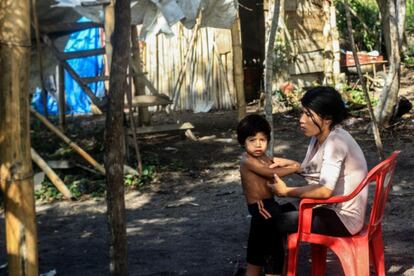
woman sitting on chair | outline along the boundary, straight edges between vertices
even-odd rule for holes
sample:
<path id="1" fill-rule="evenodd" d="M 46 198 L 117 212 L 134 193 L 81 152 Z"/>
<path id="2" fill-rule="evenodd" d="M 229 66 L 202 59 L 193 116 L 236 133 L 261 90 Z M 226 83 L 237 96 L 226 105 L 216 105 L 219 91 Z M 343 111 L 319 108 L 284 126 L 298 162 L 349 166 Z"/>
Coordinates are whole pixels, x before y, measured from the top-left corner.
<path id="1" fill-rule="evenodd" d="M 302 108 L 302 114 L 299 121 L 301 130 L 306 136 L 311 137 L 306 156 L 301 165 L 301 174 L 310 185 L 299 187 L 289 187 L 275 174 L 275 183 L 268 184 L 277 196 L 302 198 L 325 199 L 335 196 L 350 194 L 360 183 L 367 174 L 367 165 L 363 152 L 355 140 L 346 130 L 342 129 L 339 125 L 345 118 L 347 114 L 345 106 L 340 94 L 334 88 L 321 86 L 307 91 L 301 100 Z M 350 201 L 338 204 L 321 206 L 314 209 L 312 223 L 312 232 L 332 236 L 350 236 L 360 231 L 363 227 L 366 208 L 368 191 L 367 187 Z M 288 213 L 281 223 L 281 232 L 297 232 L 298 212 L 294 211 Z M 271 167 L 283 166 L 276 157 Z"/>

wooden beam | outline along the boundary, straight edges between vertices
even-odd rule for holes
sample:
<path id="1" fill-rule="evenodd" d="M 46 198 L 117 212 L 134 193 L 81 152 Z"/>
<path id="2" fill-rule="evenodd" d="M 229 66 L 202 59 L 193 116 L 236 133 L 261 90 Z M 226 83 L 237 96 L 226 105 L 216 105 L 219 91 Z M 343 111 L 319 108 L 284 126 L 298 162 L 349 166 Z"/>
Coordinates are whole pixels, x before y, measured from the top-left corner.
<path id="1" fill-rule="evenodd" d="M 79 22 L 77 23 L 68 23 L 46 24 L 42 24 L 40 27 L 40 32 L 46 34 L 57 36 L 61 36 L 91 28 L 102 28 L 103 24 L 91 22 Z"/>
<path id="2" fill-rule="evenodd" d="M 80 155 L 90 164 L 97 170 L 103 174 L 105 175 L 105 171 L 104 167 L 100 164 L 81 148 L 69 138 L 64 134 L 49 121 L 43 116 L 37 112 L 32 108 L 30 108 L 30 112 L 47 127 L 61 139 L 66 143 L 76 152 Z"/>
<path id="3" fill-rule="evenodd" d="M 81 87 L 84 91 L 90 98 L 94 105 L 95 105 L 100 109 L 104 108 L 105 102 L 105 101 L 98 98 L 93 92 L 82 80 L 82 79 L 65 60 L 61 58 L 59 50 L 56 47 L 46 34 L 45 36 L 44 34 L 43 39 L 48 46 L 50 46 L 53 52 L 59 61 L 62 66 L 71 76 Z"/>
<path id="4" fill-rule="evenodd" d="M 71 193 L 59 176 L 51 169 L 48 165 L 32 147 L 31 152 L 32 159 L 41 170 L 47 175 L 49 179 L 56 188 L 62 193 L 64 197 L 68 199 L 72 199 L 73 197 Z"/>
<path id="5" fill-rule="evenodd" d="M 162 132 L 172 131 L 193 129 L 194 127 L 191 123 L 187 122 L 180 124 L 175 124 L 161 125 L 155 126 L 143 127 L 137 128 L 137 134 L 144 134 Z M 128 130 L 128 134 L 132 134 L 132 130 Z"/>
<path id="6" fill-rule="evenodd" d="M 99 49 L 95 49 L 79 51 L 67 52 L 59 53 L 59 55 L 62 60 L 66 60 L 79 58 L 92 56 L 103 55 L 105 54 L 105 49 L 103 48 L 97 48 Z"/>
<path id="7" fill-rule="evenodd" d="M 171 99 L 169 99 L 166 95 L 165 97 L 161 96 L 144 95 L 140 95 L 132 98 L 132 106 L 135 107 L 142 107 L 157 106 L 162 105 L 160 106 L 165 106 L 172 103 Z"/>
<path id="8" fill-rule="evenodd" d="M 87 83 L 91 83 L 101 81 L 109 81 L 109 76 L 99 76 L 95 77 L 85 77 L 81 78 L 82 80 L 82 82 Z"/>

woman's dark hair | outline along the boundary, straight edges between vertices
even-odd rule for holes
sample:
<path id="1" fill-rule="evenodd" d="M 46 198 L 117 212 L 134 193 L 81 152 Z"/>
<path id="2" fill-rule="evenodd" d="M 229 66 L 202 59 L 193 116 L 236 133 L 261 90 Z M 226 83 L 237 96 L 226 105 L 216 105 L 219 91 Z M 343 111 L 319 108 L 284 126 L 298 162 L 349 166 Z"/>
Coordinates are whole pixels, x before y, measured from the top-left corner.
<path id="1" fill-rule="evenodd" d="M 335 89 L 331 87 L 325 86 L 318 86 L 307 91 L 301 100 L 302 107 L 306 109 L 312 110 L 322 118 L 332 120 L 331 129 L 336 125 L 342 122 L 347 116 L 347 111 L 345 105 L 339 92 Z M 313 118 L 311 119 L 315 122 Z M 321 126 L 317 125 L 319 128 Z"/>
<path id="2" fill-rule="evenodd" d="M 239 143 L 243 146 L 247 137 L 254 136 L 259 132 L 263 132 L 269 141 L 270 139 L 270 130 L 271 132 L 270 126 L 266 119 L 262 116 L 255 114 L 251 115 L 249 115 L 242 119 L 239 123 L 237 129 L 237 138 Z"/>

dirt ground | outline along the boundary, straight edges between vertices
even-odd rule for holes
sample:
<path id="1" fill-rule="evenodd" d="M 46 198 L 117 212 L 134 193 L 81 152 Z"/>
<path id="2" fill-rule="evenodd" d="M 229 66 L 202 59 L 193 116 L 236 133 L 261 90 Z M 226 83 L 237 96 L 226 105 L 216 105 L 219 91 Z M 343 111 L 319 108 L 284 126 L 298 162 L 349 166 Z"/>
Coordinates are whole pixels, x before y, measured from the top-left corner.
<path id="1" fill-rule="evenodd" d="M 157 176 L 153 182 L 139 191 L 131 190 L 126 194 L 129 267 L 130 275 L 192 275 L 233 275 L 238 266 L 244 261 L 249 224 L 249 219 L 240 184 L 238 165 L 241 149 L 235 138 L 236 111 L 227 112 L 162 114 L 153 116 L 154 124 L 181 121 L 191 122 L 195 127 L 193 133 L 198 137 L 209 137 L 205 140 L 192 141 L 174 133 L 141 137 L 139 141 L 144 160 L 156 165 Z M 42 274 L 56 269 L 57 275 L 109 275 L 109 264 L 106 216 L 106 205 L 103 198 L 91 198 L 73 202 L 61 201 L 48 204 L 38 203 L 37 210 L 40 268 Z M 398 163 L 393 189 L 390 195 L 383 224 L 387 275 L 414 275 L 414 217 L 411 208 L 414 202 L 413 192 L 414 182 L 413 172 L 414 164 L 414 109 L 405 118 L 381 134 L 387 155 L 395 150 L 402 150 Z M 275 154 L 300 161 L 304 158 L 308 140 L 299 130 L 296 112 L 274 115 L 275 143 Z M 347 127 L 360 144 L 366 156 L 370 169 L 379 161 L 372 133 L 367 133 L 367 117 Z M 91 128 L 91 120 L 95 128 L 103 128 L 103 118 L 91 119 L 74 118 L 72 122 L 79 122 L 70 130 Z M 414 79 L 407 71 L 402 83 L 402 92 L 414 103 L 414 93 L 410 86 Z M 303 247 L 300 257 L 299 275 L 310 275 L 307 247 Z M 338 263 L 334 256 L 329 256 L 328 275 L 341 275 Z M 6 262 L 4 234 L 0 236 L 0 265 Z M 291 185 L 298 185 L 303 182 L 298 176 L 285 178 Z M 43 146 L 56 139 L 52 135 L 42 138 Z M 1 229 L 4 229 L 4 219 L 0 218 Z M 6 269 L 0 269 L 0 275 L 6 275 Z M 76 134 L 72 137 L 78 142 L 80 135 Z"/>

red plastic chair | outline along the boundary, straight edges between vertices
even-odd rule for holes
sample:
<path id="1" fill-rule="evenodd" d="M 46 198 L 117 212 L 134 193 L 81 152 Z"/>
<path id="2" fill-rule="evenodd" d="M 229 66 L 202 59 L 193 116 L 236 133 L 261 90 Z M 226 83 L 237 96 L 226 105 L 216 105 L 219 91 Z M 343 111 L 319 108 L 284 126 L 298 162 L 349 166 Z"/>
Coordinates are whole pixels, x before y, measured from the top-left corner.
<path id="1" fill-rule="evenodd" d="M 381 224 L 388 195 L 392 185 L 392 179 L 396 164 L 396 159 L 400 152 L 396 150 L 391 156 L 373 168 L 366 177 L 352 193 L 346 196 L 337 196 L 324 200 L 305 199 L 301 200 L 299 211 L 299 221 L 298 232 L 289 235 L 287 243 L 288 247 L 287 276 L 292 276 L 296 274 L 296 268 L 299 245 L 300 242 L 306 242 L 311 243 L 312 259 L 312 275 L 325 275 L 327 248 L 331 249 L 338 257 L 346 276 L 364 276 L 369 275 L 370 255 L 372 263 L 376 269 L 377 275 L 385 275 L 384 257 L 384 253 Z M 312 217 L 312 208 L 320 204 L 329 204 L 347 201 L 355 197 L 367 184 L 375 182 L 376 188 L 370 214 L 369 220 L 360 232 L 350 237 L 335 237 L 311 233 Z"/>

